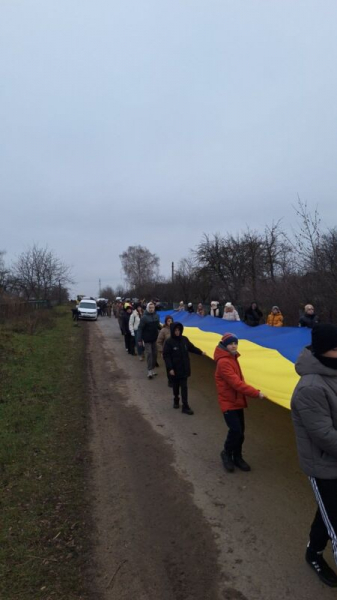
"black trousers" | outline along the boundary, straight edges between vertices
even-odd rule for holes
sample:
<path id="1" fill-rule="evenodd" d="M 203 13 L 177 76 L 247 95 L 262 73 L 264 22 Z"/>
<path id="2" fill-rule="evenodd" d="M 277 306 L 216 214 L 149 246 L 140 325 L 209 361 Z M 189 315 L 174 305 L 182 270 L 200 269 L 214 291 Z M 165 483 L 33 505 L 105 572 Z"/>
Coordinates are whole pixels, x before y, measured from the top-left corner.
<path id="1" fill-rule="evenodd" d="M 70 310 L 72 310 L 72 318 L 74 321 L 78 321 L 79 313 L 78 308 L 74 308 Z"/>
<path id="2" fill-rule="evenodd" d="M 173 392 L 174 396 L 174 400 L 178 401 L 179 397 L 179 390 L 181 390 L 181 397 L 183 405 L 188 405 L 188 395 L 187 378 L 182 379 L 178 379 L 174 377 L 171 378 L 172 382 Z"/>
<path id="3" fill-rule="evenodd" d="M 126 332 L 124 335 L 124 337 L 125 347 L 129 354 L 133 353 L 132 352 L 132 339 L 131 332 Z"/>
<path id="4" fill-rule="evenodd" d="M 331 540 L 336 564 L 337 564 L 337 479 L 328 480 L 309 477 L 318 505 L 318 509 L 311 527 L 310 536 L 310 548 L 316 552 L 320 552 L 324 550 L 329 540 Z"/>
<path id="5" fill-rule="evenodd" d="M 129 348 L 129 353 L 133 355 L 135 355 L 135 336 L 132 336 L 130 333 Z"/>
<path id="6" fill-rule="evenodd" d="M 230 410 L 223 413 L 225 421 L 229 429 L 224 445 L 225 452 L 233 456 L 241 456 L 242 452 L 242 447 L 244 440 L 245 423 L 244 418 L 244 409 L 237 409 L 235 410 Z"/>

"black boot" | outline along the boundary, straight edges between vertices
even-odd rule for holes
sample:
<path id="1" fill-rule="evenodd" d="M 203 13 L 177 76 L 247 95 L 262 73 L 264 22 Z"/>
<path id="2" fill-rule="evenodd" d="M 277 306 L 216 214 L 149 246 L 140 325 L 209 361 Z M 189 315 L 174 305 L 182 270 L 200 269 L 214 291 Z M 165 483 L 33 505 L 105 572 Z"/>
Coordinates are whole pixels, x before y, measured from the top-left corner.
<path id="1" fill-rule="evenodd" d="M 223 450 L 220 455 L 223 463 L 224 468 L 229 472 L 233 472 L 235 471 L 235 467 L 231 454 L 228 453 Z"/>
<path id="2" fill-rule="evenodd" d="M 173 404 L 173 408 L 178 409 L 179 409 L 179 397 L 175 397 L 174 400 Z"/>
<path id="3" fill-rule="evenodd" d="M 251 470 L 251 468 L 247 463 L 242 457 L 241 455 L 235 456 L 234 454 L 233 459 L 234 464 L 241 470 L 247 472 Z"/>
<path id="4" fill-rule="evenodd" d="M 323 553 L 319 553 L 315 552 L 308 547 L 307 548 L 305 558 L 307 562 L 312 568 L 316 573 L 320 580 L 325 584 L 331 587 L 337 587 L 337 577 L 336 573 L 332 570 L 326 562 L 323 557 Z"/>
<path id="5" fill-rule="evenodd" d="M 182 413 L 189 415 L 193 415 L 194 413 L 194 412 L 190 407 L 188 404 L 183 404 L 182 409 Z"/>

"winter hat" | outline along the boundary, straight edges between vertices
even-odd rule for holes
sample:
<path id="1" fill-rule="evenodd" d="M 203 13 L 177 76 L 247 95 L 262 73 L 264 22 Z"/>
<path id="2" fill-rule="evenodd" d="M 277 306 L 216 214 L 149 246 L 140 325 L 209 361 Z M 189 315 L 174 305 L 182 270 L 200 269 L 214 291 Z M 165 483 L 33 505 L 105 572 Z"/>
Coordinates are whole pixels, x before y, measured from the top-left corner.
<path id="1" fill-rule="evenodd" d="M 279 311 L 280 310 L 278 306 L 277 307 L 276 305 L 272 307 L 272 310 L 278 310 Z"/>
<path id="2" fill-rule="evenodd" d="M 188 304 L 188 307 L 192 307 L 193 305 L 190 301 Z"/>
<path id="3" fill-rule="evenodd" d="M 233 306 L 231 302 L 227 302 L 225 305 L 225 307 L 229 308 L 230 306 L 232 309 Z"/>
<path id="4" fill-rule="evenodd" d="M 213 308 L 217 308 L 217 307 L 219 303 L 218 301 L 211 301 L 211 307 Z"/>
<path id="5" fill-rule="evenodd" d="M 337 348 L 337 326 L 329 324 L 321 324 L 315 326 L 312 331 L 312 348 L 313 354 L 317 355 L 321 355 L 328 351 L 332 349 Z"/>
<path id="6" fill-rule="evenodd" d="M 220 344 L 225 347 L 229 344 L 234 343 L 238 343 L 238 338 L 232 333 L 225 333 L 222 337 Z"/>

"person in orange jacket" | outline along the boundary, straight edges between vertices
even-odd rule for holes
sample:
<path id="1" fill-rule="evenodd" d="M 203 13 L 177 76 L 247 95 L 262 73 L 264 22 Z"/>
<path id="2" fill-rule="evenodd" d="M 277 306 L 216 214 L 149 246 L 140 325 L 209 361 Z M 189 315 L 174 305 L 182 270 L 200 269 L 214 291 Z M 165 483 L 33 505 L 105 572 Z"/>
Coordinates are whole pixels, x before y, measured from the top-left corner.
<path id="1" fill-rule="evenodd" d="M 245 423 L 244 418 L 244 410 L 247 406 L 246 396 L 256 398 L 262 398 L 266 397 L 261 391 L 245 383 L 238 360 L 240 355 L 238 352 L 238 339 L 233 333 L 225 333 L 222 338 L 214 353 L 214 359 L 216 363 L 215 379 L 218 395 L 218 401 L 226 423 L 229 429 L 227 437 L 224 444 L 224 449 L 221 454 L 224 467 L 228 472 L 233 472 L 236 466 L 243 471 L 250 471 L 251 469 L 242 456 L 242 448 L 244 440 Z"/>
<path id="2" fill-rule="evenodd" d="M 273 306 L 270 314 L 268 315 L 266 324 L 270 326 L 277 327 L 282 327 L 283 325 L 283 316 L 278 306 Z"/>

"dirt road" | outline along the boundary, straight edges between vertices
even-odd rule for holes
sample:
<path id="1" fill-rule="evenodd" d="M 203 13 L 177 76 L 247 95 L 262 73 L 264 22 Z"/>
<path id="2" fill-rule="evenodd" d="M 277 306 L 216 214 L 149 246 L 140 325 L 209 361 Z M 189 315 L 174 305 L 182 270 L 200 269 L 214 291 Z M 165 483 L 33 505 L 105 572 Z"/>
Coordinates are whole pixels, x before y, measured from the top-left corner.
<path id="1" fill-rule="evenodd" d="M 156 379 L 147 381 L 145 364 L 126 354 L 116 319 L 105 318 L 95 323 L 82 324 L 88 328 L 89 391 L 91 396 L 93 425 L 92 438 L 93 467 L 91 479 L 94 499 L 95 549 L 98 594 L 104 600 L 271 600 L 319 598 L 325 600 L 335 598 L 335 591 L 320 584 L 303 560 L 309 525 L 314 514 L 315 506 L 307 480 L 299 470 L 289 412 L 269 402 L 252 400 L 246 414 L 247 434 L 245 457 L 253 467 L 250 473 L 225 474 L 219 457 L 226 429 L 217 405 L 213 378 L 214 362 L 207 358 L 192 355 L 192 376 L 190 380 L 190 402 L 196 414 L 190 417 L 172 409 L 171 393 L 162 366 Z M 334 562 L 328 552 L 328 561 Z"/>

